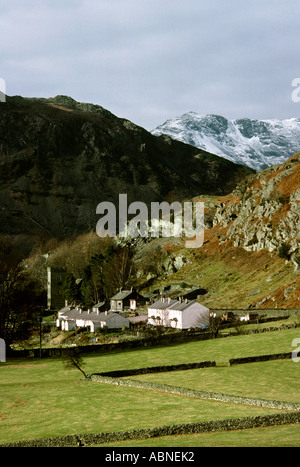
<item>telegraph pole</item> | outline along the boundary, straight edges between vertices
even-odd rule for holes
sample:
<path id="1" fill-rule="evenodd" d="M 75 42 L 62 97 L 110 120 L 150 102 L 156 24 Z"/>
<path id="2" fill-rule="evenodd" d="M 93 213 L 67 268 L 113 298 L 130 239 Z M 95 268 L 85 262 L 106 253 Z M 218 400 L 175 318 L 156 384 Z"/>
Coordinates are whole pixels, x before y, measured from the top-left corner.
<path id="1" fill-rule="evenodd" d="M 42 323 L 44 307 L 42 306 L 41 308 L 39 318 L 38 316 L 39 322 L 39 329 L 40 345 L 40 358 L 42 358 Z"/>

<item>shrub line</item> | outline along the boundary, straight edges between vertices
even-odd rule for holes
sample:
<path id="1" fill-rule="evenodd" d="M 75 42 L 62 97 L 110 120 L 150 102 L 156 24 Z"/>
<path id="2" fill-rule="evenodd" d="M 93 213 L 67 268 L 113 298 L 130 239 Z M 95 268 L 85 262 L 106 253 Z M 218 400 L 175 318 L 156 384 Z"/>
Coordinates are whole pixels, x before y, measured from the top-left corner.
<path id="1" fill-rule="evenodd" d="M 177 371 L 182 371 L 191 369 L 195 369 L 212 367 L 216 367 L 216 362 L 208 361 L 200 362 L 183 364 L 171 365 L 160 366 L 140 368 L 136 369 L 122 370 L 118 370 L 109 372 L 99 373 L 100 376 L 118 377 L 133 376 L 142 374 L 157 373 Z M 97 375 L 95 372 L 93 375 Z"/>

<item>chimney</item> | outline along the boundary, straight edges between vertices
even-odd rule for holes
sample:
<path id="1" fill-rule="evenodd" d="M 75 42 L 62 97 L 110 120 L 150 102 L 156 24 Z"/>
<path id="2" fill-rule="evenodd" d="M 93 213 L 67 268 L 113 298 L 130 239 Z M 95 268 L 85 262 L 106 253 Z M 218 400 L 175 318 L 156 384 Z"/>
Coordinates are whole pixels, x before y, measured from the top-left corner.
<path id="1" fill-rule="evenodd" d="M 168 300 L 168 304 L 172 303 L 171 302 L 171 298 L 169 296 Z"/>
<path id="2" fill-rule="evenodd" d="M 107 316 L 108 315 L 108 311 L 106 310 L 105 312 L 105 316 Z"/>

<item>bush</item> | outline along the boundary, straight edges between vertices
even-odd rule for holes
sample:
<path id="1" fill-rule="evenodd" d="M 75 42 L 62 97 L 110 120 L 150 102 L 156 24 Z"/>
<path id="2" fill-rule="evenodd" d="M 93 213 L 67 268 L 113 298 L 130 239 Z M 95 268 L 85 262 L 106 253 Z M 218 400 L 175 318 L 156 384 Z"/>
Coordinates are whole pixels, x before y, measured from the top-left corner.
<path id="1" fill-rule="evenodd" d="M 277 250 L 278 257 L 284 259 L 289 260 L 290 258 L 289 252 L 290 248 L 290 247 L 287 243 L 283 242 Z"/>

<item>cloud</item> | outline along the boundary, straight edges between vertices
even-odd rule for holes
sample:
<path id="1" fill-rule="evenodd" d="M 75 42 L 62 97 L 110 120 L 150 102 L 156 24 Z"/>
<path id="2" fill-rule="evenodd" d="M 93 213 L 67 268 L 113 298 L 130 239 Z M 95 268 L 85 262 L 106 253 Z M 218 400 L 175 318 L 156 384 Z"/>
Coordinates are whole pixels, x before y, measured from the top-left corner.
<path id="1" fill-rule="evenodd" d="M 184 2 L 175 0 L 69 0 L 2 0 L 0 24 L 0 50 L 2 61 L 0 76 L 6 80 L 8 94 L 46 97 L 61 93 L 70 95 L 77 100 L 98 103 L 117 115 L 128 118 L 149 130 L 171 117 L 193 110 L 200 113 L 217 113 L 230 118 L 245 116 L 257 118 L 281 118 L 297 116 L 299 109 L 291 99 L 291 83 L 300 73 L 296 52 L 300 37 L 298 22 L 300 7 L 298 0 L 289 0 L 288 4 L 279 0 L 251 0 L 247 2 L 212 0 L 188 0 Z"/>

